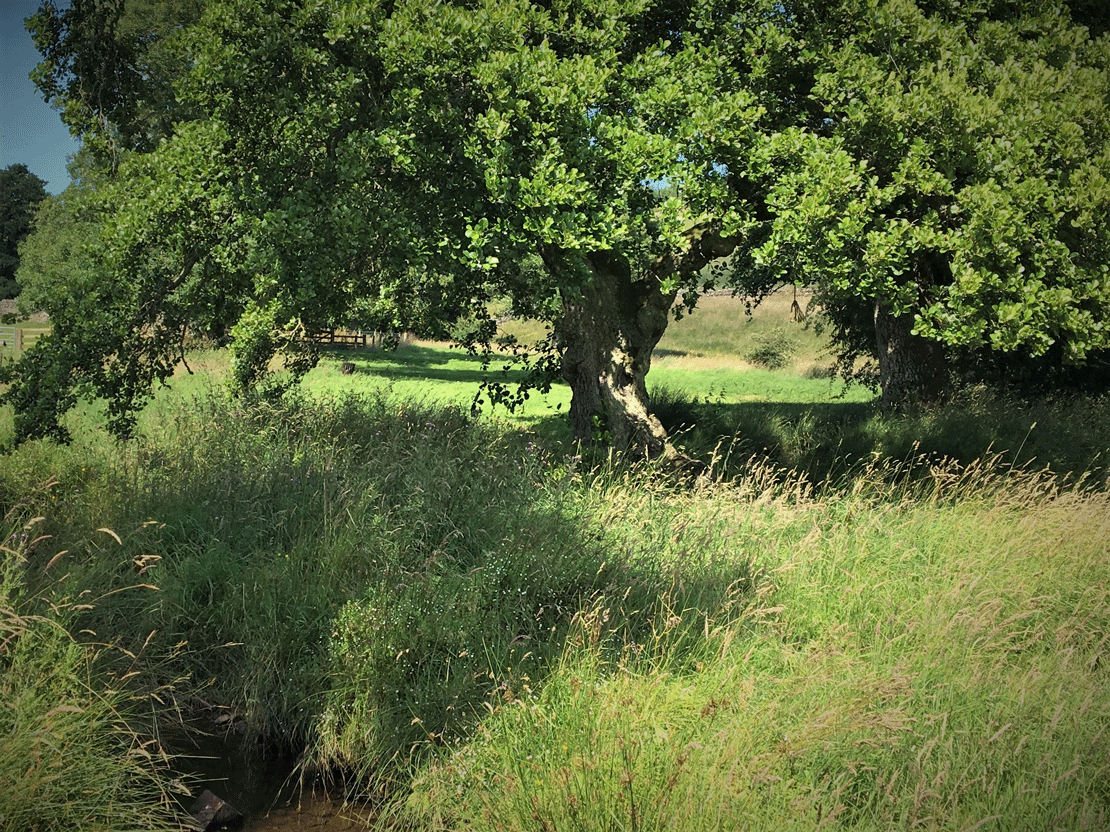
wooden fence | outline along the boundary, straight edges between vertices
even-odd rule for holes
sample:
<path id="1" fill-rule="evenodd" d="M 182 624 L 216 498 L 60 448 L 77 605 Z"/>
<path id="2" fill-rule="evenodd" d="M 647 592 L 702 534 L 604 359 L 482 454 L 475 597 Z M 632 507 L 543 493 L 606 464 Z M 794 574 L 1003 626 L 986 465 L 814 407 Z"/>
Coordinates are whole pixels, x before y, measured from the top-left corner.
<path id="1" fill-rule="evenodd" d="M 379 347 L 390 337 L 397 337 L 403 342 L 409 340 L 404 333 L 398 335 L 391 333 L 335 330 L 321 334 L 315 338 L 318 343 L 331 346 L 368 347 Z M 52 331 L 49 326 L 34 325 L 26 326 L 0 325 L 0 352 L 20 354 L 38 339 Z"/>
<path id="2" fill-rule="evenodd" d="M 26 326 L 0 325 L 0 351 L 20 354 L 41 337 L 50 332 L 50 326 Z"/>
<path id="3" fill-rule="evenodd" d="M 404 344 L 408 339 L 405 333 L 389 333 L 378 331 L 372 331 L 366 332 L 337 329 L 319 334 L 315 339 L 319 344 L 331 346 L 366 347 L 379 347 L 391 338 L 396 338 Z"/>

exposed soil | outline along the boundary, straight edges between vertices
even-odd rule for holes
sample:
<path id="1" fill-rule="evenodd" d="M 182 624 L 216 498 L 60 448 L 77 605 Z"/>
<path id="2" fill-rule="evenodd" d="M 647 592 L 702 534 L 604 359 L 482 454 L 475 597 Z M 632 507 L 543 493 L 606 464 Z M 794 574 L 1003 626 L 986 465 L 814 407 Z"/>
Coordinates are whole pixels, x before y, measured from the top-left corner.
<path id="1" fill-rule="evenodd" d="M 12 299 L 0 300 L 0 315 L 13 314 L 18 314 L 19 312 L 17 300 Z M 35 323 L 44 323 L 48 321 L 48 316 L 43 312 L 39 312 L 30 316 L 29 321 Z"/>

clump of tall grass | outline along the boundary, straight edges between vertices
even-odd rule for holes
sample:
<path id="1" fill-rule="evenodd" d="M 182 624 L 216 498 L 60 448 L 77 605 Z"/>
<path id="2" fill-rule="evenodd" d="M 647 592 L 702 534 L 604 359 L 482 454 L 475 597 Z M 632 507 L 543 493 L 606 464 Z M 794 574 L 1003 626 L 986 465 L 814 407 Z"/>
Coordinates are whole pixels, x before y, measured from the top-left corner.
<path id="1" fill-rule="evenodd" d="M 38 538 L 35 520 L 19 524 L 9 512 L 4 545 L 0 545 L 0 784 L 0 830 L 32 830 L 67 832 L 78 830 L 179 830 L 173 807 L 162 786 L 167 765 L 154 742 L 142 739 L 129 726 L 133 705 L 124 689 L 109 686 L 95 648 L 78 643 L 67 630 L 74 608 L 36 602 L 24 584 L 25 557 Z"/>
<path id="2" fill-rule="evenodd" d="M 709 501 L 714 511 L 752 519 L 734 540 L 737 561 L 750 557 L 763 566 L 753 592 L 708 611 L 660 610 L 652 635 L 615 656 L 598 648 L 596 617 L 581 617 L 558 666 L 541 689 L 488 705 L 491 714 L 473 740 L 451 748 L 422 772 L 404 810 L 425 828 L 611 830 L 986 828 L 1104 829 L 1110 820 L 1110 673 L 1105 656 L 1110 637 L 1110 497 L 1064 486 L 1042 475 L 999 476 L 991 465 L 970 469 L 936 466 L 928 478 L 903 478 L 892 496 L 887 475 L 840 490 L 718 488 Z M 670 643 L 665 635 L 693 617 L 701 638 Z"/>
<path id="3" fill-rule="evenodd" d="M 623 599 L 628 632 L 646 624 L 662 590 L 684 574 L 693 591 L 706 575 L 677 557 L 665 568 L 618 523 L 600 519 L 599 489 L 585 490 L 577 456 L 549 454 L 516 433 L 453 408 L 399 402 L 380 396 L 247 403 L 212 395 L 184 401 L 127 445 L 105 444 L 64 451 L 20 450 L 19 469 L 27 476 L 58 470 L 50 488 L 35 497 L 53 538 L 31 557 L 30 573 L 52 592 L 82 590 L 102 600 L 76 618 L 73 628 L 98 634 L 142 658 L 143 684 L 173 686 L 164 695 L 184 710 L 202 701 L 229 709 L 249 736 L 273 739 L 302 752 L 306 766 L 342 768 L 388 780 L 428 747 L 466 735 L 490 694 L 542 678 L 559 652 L 571 621 L 583 605 L 609 596 Z M 128 591 L 148 584 L 158 591 Z"/>

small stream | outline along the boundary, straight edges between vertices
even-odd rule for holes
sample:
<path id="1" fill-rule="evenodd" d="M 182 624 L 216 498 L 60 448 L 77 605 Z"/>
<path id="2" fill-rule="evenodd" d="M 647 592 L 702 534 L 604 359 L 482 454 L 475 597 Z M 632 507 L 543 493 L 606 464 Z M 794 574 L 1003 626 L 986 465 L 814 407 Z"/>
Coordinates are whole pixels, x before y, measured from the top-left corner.
<path id="1" fill-rule="evenodd" d="M 294 774 L 295 761 L 290 755 L 278 753 L 263 755 L 261 761 L 244 752 L 237 731 L 215 735 L 192 732 L 174 738 L 178 769 L 185 778 L 193 797 L 180 796 L 186 813 L 191 810 L 195 797 L 207 789 L 233 806 L 247 818 L 238 829 L 250 832 L 349 832 L 365 830 L 375 815 L 369 806 L 344 801 L 341 788 L 329 790 L 323 783 L 306 783 L 301 787 Z"/>
<path id="2" fill-rule="evenodd" d="M 373 818 L 372 812 L 368 808 L 346 805 L 321 795 L 304 794 L 300 801 L 281 808 L 275 808 L 248 818 L 242 829 L 254 832 L 290 832 L 296 831 L 331 832 L 364 832 Z"/>

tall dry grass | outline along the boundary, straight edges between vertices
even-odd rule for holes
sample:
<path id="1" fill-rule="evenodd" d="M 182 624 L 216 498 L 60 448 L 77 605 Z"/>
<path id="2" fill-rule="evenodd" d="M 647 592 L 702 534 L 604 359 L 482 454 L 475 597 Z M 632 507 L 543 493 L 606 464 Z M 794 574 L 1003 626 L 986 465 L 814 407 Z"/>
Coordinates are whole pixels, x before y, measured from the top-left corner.
<path id="1" fill-rule="evenodd" d="M 582 614 L 560 664 L 543 688 L 491 706 L 492 714 L 475 739 L 452 750 L 423 772 L 406 810 L 430 828 L 591 830 L 846 829 L 1104 829 L 1110 819 L 1110 701 L 1106 655 L 1110 634 L 1110 501 L 1105 494 L 1060 487 L 1041 475 L 999 478 L 986 466 L 968 471 L 937 467 L 929 481 L 906 481 L 894 495 L 876 493 L 890 481 L 886 475 L 848 492 L 804 493 L 796 489 L 719 489 L 690 511 L 689 526 L 700 527 L 701 513 L 733 516 L 736 565 L 757 564 L 755 592 L 708 610 L 677 607 L 657 619 L 653 637 L 614 653 L 598 637 L 612 610 Z M 695 645 L 667 637 L 692 617 L 703 635 Z"/>
<path id="2" fill-rule="evenodd" d="M 23 574 L 26 556 L 39 539 L 37 518 L 19 517 L 16 511 L 4 517 L 5 539 L 0 548 L 0 828 L 6 832 L 66 832 L 140 829 L 153 831 L 180 829 L 174 804 L 164 788 L 169 765 L 157 744 L 134 730 L 138 706 L 125 688 L 110 684 L 99 669 L 100 649 L 79 643 L 67 629 L 73 622 L 77 602 L 28 597 Z"/>

